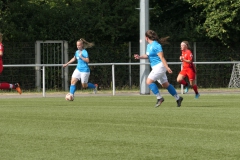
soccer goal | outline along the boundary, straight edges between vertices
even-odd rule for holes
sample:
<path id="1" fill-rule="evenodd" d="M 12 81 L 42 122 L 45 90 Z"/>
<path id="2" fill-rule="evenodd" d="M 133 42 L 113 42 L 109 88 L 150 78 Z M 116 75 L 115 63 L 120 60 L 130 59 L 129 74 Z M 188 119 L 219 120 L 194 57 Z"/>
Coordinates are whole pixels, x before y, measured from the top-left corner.
<path id="1" fill-rule="evenodd" d="M 235 63 L 233 66 L 231 77 L 228 88 L 240 88 L 240 63 Z"/>

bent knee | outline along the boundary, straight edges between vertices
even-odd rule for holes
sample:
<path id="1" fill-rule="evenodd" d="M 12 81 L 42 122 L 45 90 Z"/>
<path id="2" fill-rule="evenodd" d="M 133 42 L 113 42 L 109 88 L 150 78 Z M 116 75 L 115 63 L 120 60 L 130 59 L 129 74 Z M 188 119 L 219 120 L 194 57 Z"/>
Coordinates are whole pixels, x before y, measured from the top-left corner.
<path id="1" fill-rule="evenodd" d="M 177 82 L 179 83 L 184 79 L 182 77 L 177 77 Z"/>
<path id="2" fill-rule="evenodd" d="M 87 82 L 86 84 L 85 82 L 83 85 L 82 83 L 82 88 L 87 88 L 88 86 Z"/>
<path id="3" fill-rule="evenodd" d="M 154 81 L 148 78 L 147 77 L 146 84 L 149 85 L 154 82 Z"/>
<path id="4" fill-rule="evenodd" d="M 165 82 L 161 84 L 163 88 L 168 88 L 169 84 L 170 85 L 168 81 L 166 82 Z"/>

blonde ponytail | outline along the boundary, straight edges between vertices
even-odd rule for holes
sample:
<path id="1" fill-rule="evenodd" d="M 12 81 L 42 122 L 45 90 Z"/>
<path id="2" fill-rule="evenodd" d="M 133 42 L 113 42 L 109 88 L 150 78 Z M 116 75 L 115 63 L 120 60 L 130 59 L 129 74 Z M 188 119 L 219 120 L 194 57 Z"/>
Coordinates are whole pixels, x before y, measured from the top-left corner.
<path id="1" fill-rule="evenodd" d="M 78 41 L 78 42 L 82 42 L 83 44 L 83 48 L 86 48 L 84 49 L 89 48 L 90 48 L 94 46 L 95 44 L 93 42 L 89 42 L 82 38 L 81 37 Z"/>

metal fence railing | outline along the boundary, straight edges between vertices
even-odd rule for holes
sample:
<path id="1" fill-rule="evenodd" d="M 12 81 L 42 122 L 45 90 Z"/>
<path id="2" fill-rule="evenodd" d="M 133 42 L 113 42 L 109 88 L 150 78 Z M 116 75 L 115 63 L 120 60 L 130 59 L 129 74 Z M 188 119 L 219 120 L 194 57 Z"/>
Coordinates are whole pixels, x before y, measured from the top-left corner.
<path id="1" fill-rule="evenodd" d="M 61 64 L 16 64 L 14 65 L 4 65 L 4 69 L 6 67 L 32 67 L 37 68 L 41 67 L 42 75 L 41 82 L 42 80 L 42 94 L 44 98 L 46 95 L 46 77 L 45 72 L 47 67 L 60 67 L 63 65 Z M 115 67 L 118 66 L 129 66 L 129 67 L 133 65 L 149 65 L 149 63 L 90 63 L 89 66 L 111 66 L 112 70 L 111 76 L 112 86 L 112 95 L 114 95 L 116 94 L 115 89 L 116 91 L 116 86 L 115 82 L 116 78 L 118 78 L 116 74 L 115 73 Z M 196 65 L 211 65 L 215 64 L 219 65 L 226 64 L 233 64 L 240 63 L 240 61 L 227 61 L 223 62 L 195 62 Z M 179 65 L 179 70 L 180 70 L 182 62 L 168 62 L 169 65 Z M 71 64 L 68 66 L 76 66 L 76 64 Z M 131 80 L 131 74 L 129 74 L 129 80 Z M 183 87 L 181 87 L 181 93 L 183 93 Z M 68 77 L 68 75 L 65 76 Z M 211 67 L 206 67 L 209 68 Z M 131 72 L 130 70 L 129 72 Z"/>

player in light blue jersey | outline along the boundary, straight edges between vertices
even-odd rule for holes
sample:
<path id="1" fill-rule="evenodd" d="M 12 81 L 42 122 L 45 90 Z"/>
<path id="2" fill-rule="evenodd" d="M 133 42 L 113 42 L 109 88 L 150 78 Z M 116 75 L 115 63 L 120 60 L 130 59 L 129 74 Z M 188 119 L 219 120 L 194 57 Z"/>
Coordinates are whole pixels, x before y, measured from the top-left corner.
<path id="1" fill-rule="evenodd" d="M 180 107 L 183 100 L 183 98 L 178 95 L 175 88 L 170 84 L 169 83 L 166 75 L 166 71 L 168 71 L 168 73 L 172 73 L 172 71 L 169 67 L 166 60 L 165 60 L 161 44 L 166 44 L 169 37 L 167 37 L 159 39 L 159 38 L 156 32 L 152 30 L 148 30 L 145 34 L 145 40 L 148 42 L 146 54 L 139 56 L 141 55 L 136 54 L 134 55 L 135 59 L 149 59 L 152 70 L 148 76 L 146 83 L 149 87 L 151 91 L 155 94 L 157 98 L 157 102 L 155 106 L 155 107 L 159 107 L 164 100 L 164 99 L 161 95 L 156 84 L 155 85 L 155 81 L 158 81 L 163 87 L 167 89 L 170 94 L 175 98 L 177 103 L 177 107 Z"/>
<path id="2" fill-rule="evenodd" d="M 77 66 L 72 75 L 71 83 L 70 88 L 70 95 L 71 93 L 73 97 L 76 90 L 76 83 L 81 80 L 82 86 L 84 88 L 89 88 L 93 89 L 95 94 L 96 94 L 97 89 L 98 85 L 96 84 L 88 83 L 88 81 L 90 74 L 90 70 L 88 65 L 89 61 L 89 57 L 86 48 L 89 48 L 95 45 L 92 43 L 87 42 L 85 39 L 81 38 L 76 43 L 77 48 L 78 50 L 76 51 L 74 56 L 70 61 L 63 65 L 63 67 L 65 67 L 77 60 Z"/>

